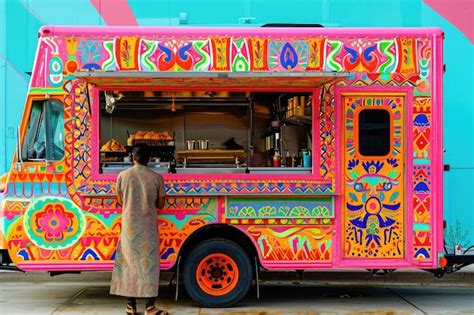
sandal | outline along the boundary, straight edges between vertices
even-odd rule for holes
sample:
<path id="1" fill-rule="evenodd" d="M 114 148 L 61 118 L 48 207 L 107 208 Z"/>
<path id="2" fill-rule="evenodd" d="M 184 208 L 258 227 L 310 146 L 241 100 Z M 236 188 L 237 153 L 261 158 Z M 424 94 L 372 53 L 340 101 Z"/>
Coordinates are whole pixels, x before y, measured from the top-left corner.
<path id="1" fill-rule="evenodd" d="M 135 306 L 127 305 L 126 310 L 126 314 L 129 315 L 135 315 L 137 314 L 137 310 Z"/>
<path id="2" fill-rule="evenodd" d="M 166 310 L 161 310 L 157 308 L 154 306 L 148 306 L 145 311 L 145 315 L 169 315 L 169 312 L 165 311 Z"/>

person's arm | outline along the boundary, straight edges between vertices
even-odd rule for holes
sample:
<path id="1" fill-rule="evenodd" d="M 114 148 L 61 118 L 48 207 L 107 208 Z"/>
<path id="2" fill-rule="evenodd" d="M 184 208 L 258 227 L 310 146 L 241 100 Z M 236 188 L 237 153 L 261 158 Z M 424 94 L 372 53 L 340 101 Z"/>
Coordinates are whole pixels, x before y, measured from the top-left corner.
<path id="1" fill-rule="evenodd" d="M 165 203 L 165 198 L 167 197 L 158 197 L 156 204 L 157 209 L 162 209 L 164 207 Z"/>
<path id="2" fill-rule="evenodd" d="M 116 185 L 117 197 L 117 202 L 121 207 L 123 203 L 122 198 L 121 184 L 121 178 L 120 173 L 117 179 Z"/>
<path id="3" fill-rule="evenodd" d="M 158 197 L 156 201 L 156 205 L 157 209 L 161 209 L 164 207 L 165 203 L 165 194 L 166 196 L 165 188 L 163 180 L 160 175 L 160 178 L 158 188 Z"/>

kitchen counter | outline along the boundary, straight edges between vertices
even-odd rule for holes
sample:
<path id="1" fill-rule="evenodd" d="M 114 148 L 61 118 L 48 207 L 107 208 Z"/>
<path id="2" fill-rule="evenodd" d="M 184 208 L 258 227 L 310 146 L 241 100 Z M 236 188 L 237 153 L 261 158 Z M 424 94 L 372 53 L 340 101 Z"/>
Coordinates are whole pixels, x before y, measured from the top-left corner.
<path id="1" fill-rule="evenodd" d="M 204 165 L 194 166 L 180 167 L 176 167 L 176 173 L 179 174 L 242 174 L 246 172 L 246 167 L 227 166 L 220 166 L 215 164 L 213 165 Z"/>
<path id="2" fill-rule="evenodd" d="M 103 174 L 117 174 L 133 166 L 133 162 L 105 162 L 103 163 L 102 164 L 102 168 Z M 150 169 L 157 173 L 161 174 L 165 174 L 169 172 L 170 164 L 169 162 L 151 162 L 147 164 L 147 165 Z"/>

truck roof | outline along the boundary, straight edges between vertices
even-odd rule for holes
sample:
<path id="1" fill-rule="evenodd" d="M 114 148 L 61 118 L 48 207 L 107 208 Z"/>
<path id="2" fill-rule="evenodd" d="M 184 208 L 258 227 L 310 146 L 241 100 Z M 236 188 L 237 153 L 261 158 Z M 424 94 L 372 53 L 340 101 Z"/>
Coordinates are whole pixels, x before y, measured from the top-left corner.
<path id="1" fill-rule="evenodd" d="M 119 26 L 62 26 L 46 25 L 40 28 L 38 37 L 61 36 L 134 36 L 154 36 L 158 35 L 163 36 L 189 35 L 200 36 L 255 36 L 259 35 L 276 36 L 346 36 L 354 37 L 363 36 L 384 36 L 388 37 L 411 36 L 424 37 L 439 36 L 443 36 L 443 32 L 440 28 L 432 27 L 408 28 L 340 28 L 302 27 L 293 28 L 289 27 L 262 28 L 258 27 L 153 27 Z"/>

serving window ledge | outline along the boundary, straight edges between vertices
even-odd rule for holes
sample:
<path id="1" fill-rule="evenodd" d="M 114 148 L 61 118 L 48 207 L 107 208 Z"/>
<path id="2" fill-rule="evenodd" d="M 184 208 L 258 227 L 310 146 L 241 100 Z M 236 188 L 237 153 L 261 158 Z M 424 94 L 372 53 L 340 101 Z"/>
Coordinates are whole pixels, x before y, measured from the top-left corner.
<path id="1" fill-rule="evenodd" d="M 248 169 L 250 174 L 311 174 L 312 168 L 310 167 L 249 167 Z"/>

